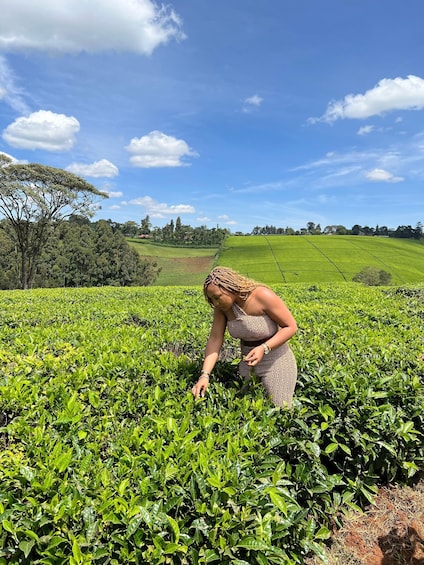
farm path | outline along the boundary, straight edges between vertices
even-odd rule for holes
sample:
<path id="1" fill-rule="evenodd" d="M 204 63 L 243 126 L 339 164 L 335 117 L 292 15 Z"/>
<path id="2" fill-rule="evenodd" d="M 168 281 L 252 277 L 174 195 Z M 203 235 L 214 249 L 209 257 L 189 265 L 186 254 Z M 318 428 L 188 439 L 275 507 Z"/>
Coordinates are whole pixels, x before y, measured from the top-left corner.
<path id="1" fill-rule="evenodd" d="M 424 478 L 413 487 L 384 487 L 380 489 L 373 504 L 368 507 L 364 513 L 352 514 L 347 517 L 343 528 L 333 534 L 331 546 L 327 551 L 328 565 L 424 565 Z M 322 565 L 322 561 L 318 559 L 307 560 L 307 565 Z"/>

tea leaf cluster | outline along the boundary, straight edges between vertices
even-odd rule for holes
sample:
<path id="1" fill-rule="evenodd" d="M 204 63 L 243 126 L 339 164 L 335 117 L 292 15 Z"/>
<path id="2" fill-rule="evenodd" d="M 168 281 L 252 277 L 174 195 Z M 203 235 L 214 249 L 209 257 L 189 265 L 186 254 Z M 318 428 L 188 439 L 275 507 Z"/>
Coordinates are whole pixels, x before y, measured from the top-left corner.
<path id="1" fill-rule="evenodd" d="M 380 483 L 412 481 L 424 466 L 424 389 L 422 287 L 375 288 L 351 284 L 336 286 L 276 286 L 298 320 L 299 332 L 291 341 L 300 372 L 293 409 L 280 411 L 267 399 L 259 382 L 244 386 L 237 376 L 238 344 L 228 337 L 206 398 L 195 400 L 189 391 L 198 374 L 211 321 L 211 311 L 198 287 L 99 288 L 4 291 L 0 296 L 0 563 L 63 564 L 110 564 L 135 563 L 172 564 L 298 564 L 310 553 L 320 555 L 333 525 L 342 523 L 344 511 L 369 503 Z"/>

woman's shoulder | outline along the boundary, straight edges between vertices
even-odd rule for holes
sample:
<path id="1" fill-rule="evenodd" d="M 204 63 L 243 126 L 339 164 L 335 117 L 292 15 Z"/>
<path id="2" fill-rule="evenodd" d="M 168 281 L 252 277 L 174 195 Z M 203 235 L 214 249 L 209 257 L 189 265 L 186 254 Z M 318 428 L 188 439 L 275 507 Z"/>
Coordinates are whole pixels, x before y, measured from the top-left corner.
<path id="1" fill-rule="evenodd" d="M 257 314 L 262 312 L 270 308 L 274 302 L 278 298 L 274 291 L 265 285 L 259 285 L 251 292 L 247 300 L 246 299 L 245 310 L 249 313 L 253 313 Z"/>
<path id="2" fill-rule="evenodd" d="M 276 293 L 269 287 L 265 285 L 259 285 L 252 291 L 251 296 L 259 300 L 268 299 L 277 297 Z"/>

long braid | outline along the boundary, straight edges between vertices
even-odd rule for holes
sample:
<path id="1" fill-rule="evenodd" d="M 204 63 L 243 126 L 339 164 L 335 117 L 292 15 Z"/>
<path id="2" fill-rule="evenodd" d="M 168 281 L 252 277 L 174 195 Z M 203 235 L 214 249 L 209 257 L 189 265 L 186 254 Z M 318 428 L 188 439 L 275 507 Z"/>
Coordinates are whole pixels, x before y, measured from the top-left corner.
<path id="1" fill-rule="evenodd" d="M 210 284 L 214 284 L 220 288 L 227 291 L 240 296 L 241 298 L 246 299 L 251 292 L 261 284 L 256 281 L 244 276 L 229 268 L 219 266 L 214 268 L 206 278 L 204 282 L 203 289 L 206 300 L 211 304 L 211 302 L 207 294 L 207 288 Z"/>

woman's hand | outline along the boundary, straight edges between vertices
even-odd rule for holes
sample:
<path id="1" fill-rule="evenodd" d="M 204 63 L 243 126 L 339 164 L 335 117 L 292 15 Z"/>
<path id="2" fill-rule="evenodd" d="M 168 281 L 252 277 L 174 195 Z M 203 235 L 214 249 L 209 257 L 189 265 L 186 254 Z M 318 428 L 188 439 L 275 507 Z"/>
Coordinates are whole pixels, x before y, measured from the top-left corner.
<path id="1" fill-rule="evenodd" d="M 191 391 L 195 398 L 204 397 L 209 385 L 209 377 L 206 375 L 202 376 L 200 376 L 196 384 L 193 386 Z"/>
<path id="2" fill-rule="evenodd" d="M 262 359 L 265 353 L 265 351 L 261 344 L 260 346 L 255 347 L 249 351 L 249 353 L 244 357 L 244 361 L 250 366 L 256 366 Z"/>

